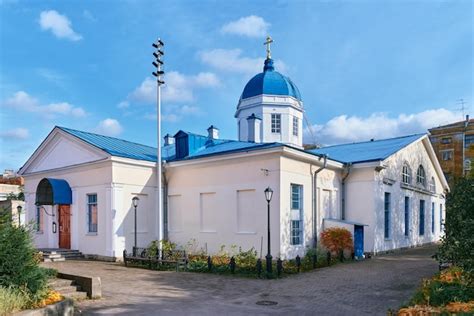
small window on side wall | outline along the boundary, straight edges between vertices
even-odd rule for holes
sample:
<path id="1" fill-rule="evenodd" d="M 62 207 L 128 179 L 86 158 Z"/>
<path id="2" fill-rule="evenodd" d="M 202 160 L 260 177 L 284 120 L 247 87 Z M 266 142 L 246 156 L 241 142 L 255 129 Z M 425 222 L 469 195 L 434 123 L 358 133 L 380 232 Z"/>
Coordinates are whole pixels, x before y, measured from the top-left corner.
<path id="1" fill-rule="evenodd" d="M 402 183 L 407 184 L 411 184 L 411 171 L 409 165 L 406 163 L 405 163 L 402 168 Z"/>
<path id="2" fill-rule="evenodd" d="M 418 168 L 417 173 L 417 180 L 416 182 L 424 187 L 426 186 L 426 176 L 424 167 L 421 164 Z"/>
<path id="3" fill-rule="evenodd" d="M 88 233 L 97 233 L 98 231 L 98 217 L 97 198 L 97 194 L 88 194 L 87 197 L 87 217 L 88 229 Z"/>

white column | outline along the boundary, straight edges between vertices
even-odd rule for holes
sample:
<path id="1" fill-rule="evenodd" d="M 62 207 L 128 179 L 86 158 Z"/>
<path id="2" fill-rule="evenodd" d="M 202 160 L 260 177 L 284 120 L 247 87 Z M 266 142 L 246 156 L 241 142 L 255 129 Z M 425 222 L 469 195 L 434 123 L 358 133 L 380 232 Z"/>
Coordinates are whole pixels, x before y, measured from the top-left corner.
<path id="1" fill-rule="evenodd" d="M 120 257 L 124 248 L 124 242 L 120 238 L 119 240 L 118 231 L 120 224 L 120 218 L 119 214 L 124 212 L 123 207 L 123 187 L 119 185 L 115 184 L 111 184 L 111 186 L 106 189 L 106 220 L 106 255 L 110 257 Z"/>

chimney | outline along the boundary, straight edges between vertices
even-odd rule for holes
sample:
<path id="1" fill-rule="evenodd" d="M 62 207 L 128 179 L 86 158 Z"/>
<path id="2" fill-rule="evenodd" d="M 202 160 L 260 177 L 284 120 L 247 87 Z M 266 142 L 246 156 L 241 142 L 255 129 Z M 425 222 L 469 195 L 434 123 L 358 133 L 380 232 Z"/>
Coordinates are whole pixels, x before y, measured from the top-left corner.
<path id="1" fill-rule="evenodd" d="M 166 146 L 171 145 L 175 143 L 175 139 L 170 134 L 166 134 L 164 137 L 164 145 Z"/>
<path id="2" fill-rule="evenodd" d="M 207 129 L 208 133 L 208 138 L 213 139 L 218 139 L 219 137 L 219 129 L 216 127 L 212 125 Z"/>
<path id="3" fill-rule="evenodd" d="M 253 113 L 248 118 L 247 116 L 248 134 L 248 141 L 251 142 L 260 143 L 261 141 L 260 137 L 261 119 L 258 117 Z"/>
<path id="4" fill-rule="evenodd" d="M 470 118 L 468 113 L 466 116 L 466 121 L 469 122 L 469 118 Z"/>

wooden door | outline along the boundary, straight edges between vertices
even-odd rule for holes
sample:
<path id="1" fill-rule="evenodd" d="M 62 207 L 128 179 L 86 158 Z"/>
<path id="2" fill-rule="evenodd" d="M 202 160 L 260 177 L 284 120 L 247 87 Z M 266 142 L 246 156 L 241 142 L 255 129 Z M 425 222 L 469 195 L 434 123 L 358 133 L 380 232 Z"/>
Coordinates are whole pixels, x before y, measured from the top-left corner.
<path id="1" fill-rule="evenodd" d="M 70 222 L 70 205 L 59 205 L 58 209 L 59 217 L 59 248 L 71 249 Z"/>

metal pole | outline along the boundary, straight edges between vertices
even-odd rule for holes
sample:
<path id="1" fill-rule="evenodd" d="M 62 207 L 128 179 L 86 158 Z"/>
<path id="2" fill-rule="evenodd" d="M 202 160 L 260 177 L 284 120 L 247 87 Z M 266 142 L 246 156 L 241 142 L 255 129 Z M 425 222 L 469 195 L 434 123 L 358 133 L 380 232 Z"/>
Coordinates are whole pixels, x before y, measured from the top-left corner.
<path id="1" fill-rule="evenodd" d="M 272 273 L 272 261 L 271 250 L 270 231 L 270 201 L 267 201 L 267 244 L 268 248 L 266 259 L 266 265 L 267 273 L 270 274 Z"/>
<path id="2" fill-rule="evenodd" d="M 134 246 L 133 253 L 134 257 L 136 255 L 137 241 L 137 208 L 138 207 L 134 206 Z"/>

